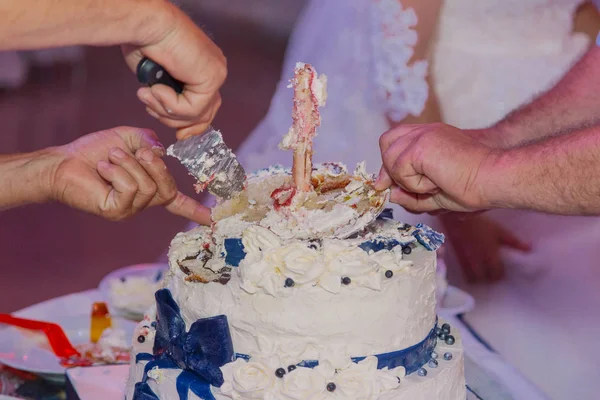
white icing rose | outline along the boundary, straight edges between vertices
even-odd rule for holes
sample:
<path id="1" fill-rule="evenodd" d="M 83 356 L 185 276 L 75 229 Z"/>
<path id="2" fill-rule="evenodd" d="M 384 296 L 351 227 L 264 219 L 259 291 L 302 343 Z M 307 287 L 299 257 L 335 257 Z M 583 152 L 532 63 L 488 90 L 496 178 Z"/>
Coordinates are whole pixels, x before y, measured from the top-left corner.
<path id="1" fill-rule="evenodd" d="M 318 251 L 310 248 L 303 243 L 296 242 L 289 245 L 269 252 L 265 257 L 272 266 L 280 270 L 285 277 L 292 278 L 296 284 L 304 284 L 316 282 L 319 277 L 324 273 L 325 266 Z"/>
<path id="2" fill-rule="evenodd" d="M 268 229 L 260 226 L 255 225 L 249 227 L 243 232 L 242 241 L 244 248 L 247 253 L 251 253 L 263 251 L 280 247 L 281 241 L 277 235 Z"/>
<path id="3" fill-rule="evenodd" d="M 283 377 L 283 381 L 280 387 L 281 394 L 285 399 L 300 400 L 309 400 L 320 399 L 326 390 L 327 382 L 325 378 L 318 370 L 307 368 L 299 367 L 287 374 Z"/>
<path id="4" fill-rule="evenodd" d="M 274 372 L 262 363 L 253 361 L 247 362 L 241 359 L 239 359 L 234 362 L 226 365 L 222 369 L 225 381 L 221 388 L 222 393 L 236 399 L 264 399 L 267 393 L 274 388 L 275 378 Z M 227 368 L 229 365 L 232 370 L 231 376 L 227 376 Z"/>
<path id="5" fill-rule="evenodd" d="M 327 262 L 327 266 L 329 271 L 338 273 L 342 276 L 355 277 L 368 274 L 374 271 L 376 264 L 370 262 L 366 253 L 355 245 L 351 247 L 342 243 L 341 241 L 329 241 L 324 244 L 324 252 Z"/>
<path id="6" fill-rule="evenodd" d="M 380 393 L 380 384 L 377 379 L 376 375 L 377 371 L 377 359 L 371 356 L 358 363 L 352 363 L 350 367 L 337 373 L 335 377 L 336 389 L 343 398 L 358 400 L 374 400 L 378 398 Z"/>
<path id="7" fill-rule="evenodd" d="M 380 385 L 381 391 L 389 391 L 398 388 L 400 385 L 400 379 L 405 378 L 405 368 L 400 366 L 391 370 L 389 370 L 386 368 L 376 371 L 377 382 L 378 381 Z"/>

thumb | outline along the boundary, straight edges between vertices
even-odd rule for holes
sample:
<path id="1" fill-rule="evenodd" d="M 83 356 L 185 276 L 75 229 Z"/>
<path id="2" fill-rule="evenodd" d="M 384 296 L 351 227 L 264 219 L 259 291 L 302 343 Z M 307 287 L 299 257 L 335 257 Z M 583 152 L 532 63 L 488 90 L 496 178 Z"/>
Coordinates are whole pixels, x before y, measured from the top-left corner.
<path id="1" fill-rule="evenodd" d="M 382 191 L 391 187 L 394 183 L 392 179 L 387 171 L 383 165 L 380 170 L 379 174 L 374 183 L 374 188 L 379 191 Z"/>

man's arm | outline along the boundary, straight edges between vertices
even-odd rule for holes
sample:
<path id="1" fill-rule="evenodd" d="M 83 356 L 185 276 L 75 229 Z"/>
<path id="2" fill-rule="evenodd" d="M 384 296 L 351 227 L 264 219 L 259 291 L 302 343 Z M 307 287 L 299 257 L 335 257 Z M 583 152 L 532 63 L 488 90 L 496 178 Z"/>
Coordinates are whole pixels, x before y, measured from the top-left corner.
<path id="1" fill-rule="evenodd" d="M 413 212 L 429 212 L 442 209 L 465 212 L 497 208 L 527 209 L 561 215 L 600 215 L 600 127 L 593 127 L 529 144 L 508 149 L 493 149 L 474 139 L 471 135 L 451 126 L 440 124 L 401 126 L 385 133 L 380 139 L 383 167 L 375 184 L 376 189 L 381 190 L 392 187 L 391 200 Z"/>
<path id="2" fill-rule="evenodd" d="M 56 159 L 50 150 L 43 150 L 31 153 L 7 155 L 0 155 L 0 186 L 2 189 L 2 195 L 0 195 L 0 210 L 11 208 L 33 203 L 43 203 L 50 200 L 49 182 Z"/>
<path id="3" fill-rule="evenodd" d="M 204 225 L 211 224 L 210 210 L 178 191 L 173 177 L 162 160 L 165 151 L 154 132 L 144 129 L 128 127 L 118 127 L 83 136 L 71 143 L 30 153 L 0 156 L 0 210 L 35 203 L 54 201 L 112 220 L 118 220 L 132 216 L 149 207 L 161 205 L 174 214 Z"/>
<path id="4" fill-rule="evenodd" d="M 75 45 L 94 45 L 103 46 L 129 43 L 143 45 L 155 39 L 154 35 L 158 35 L 173 23 L 169 20 L 178 10 L 166 0 L 1 0 L 0 5 L 0 50 L 16 50 Z"/>
<path id="5" fill-rule="evenodd" d="M 523 143 L 537 140 L 549 136 L 553 136 L 595 125 L 600 121 L 600 46 L 593 46 L 573 68 L 551 89 L 530 103 L 509 114 L 506 118 L 489 129 L 479 131 L 484 142 L 495 147 L 512 147 Z"/>
<path id="6" fill-rule="evenodd" d="M 593 127 L 524 146 L 502 151 L 491 157 L 482 168 L 476 183 L 482 185 L 484 196 L 490 202 L 483 207 L 529 209 L 556 214 L 573 215 L 600 215 L 600 127 Z"/>

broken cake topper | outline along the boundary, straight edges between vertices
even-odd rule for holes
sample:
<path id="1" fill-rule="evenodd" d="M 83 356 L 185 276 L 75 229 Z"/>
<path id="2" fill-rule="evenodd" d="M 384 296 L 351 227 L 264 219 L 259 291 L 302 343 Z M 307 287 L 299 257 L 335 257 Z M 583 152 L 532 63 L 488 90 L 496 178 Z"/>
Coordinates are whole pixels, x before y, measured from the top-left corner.
<path id="1" fill-rule="evenodd" d="M 280 144 L 280 149 L 290 149 L 294 150 L 292 172 L 294 184 L 297 190 L 301 192 L 308 192 L 314 189 L 311 182 L 313 147 L 313 139 L 316 135 L 316 130 L 321 122 L 319 107 L 324 106 L 326 101 L 326 85 L 327 79 L 325 75 L 318 76 L 316 70 L 309 64 L 297 63 L 292 81 L 290 86 L 294 89 L 293 109 L 292 113 L 293 123 L 289 131 Z"/>

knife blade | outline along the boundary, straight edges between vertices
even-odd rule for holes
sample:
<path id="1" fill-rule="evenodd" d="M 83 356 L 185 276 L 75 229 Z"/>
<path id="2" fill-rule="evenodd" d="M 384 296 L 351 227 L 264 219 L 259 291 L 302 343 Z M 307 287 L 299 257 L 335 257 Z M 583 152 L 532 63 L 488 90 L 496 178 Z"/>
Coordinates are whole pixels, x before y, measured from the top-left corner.
<path id="1" fill-rule="evenodd" d="M 196 189 L 199 192 L 207 188 L 209 192 L 220 198 L 229 199 L 244 189 L 246 178 L 246 173 L 231 150 L 225 145 L 221 133 L 211 127 L 200 135 L 176 142 L 167 149 L 167 154 L 177 158 L 197 180 Z"/>
<path id="2" fill-rule="evenodd" d="M 189 173 L 197 179 L 196 190 L 200 192 L 206 189 L 215 196 L 224 199 L 230 199 L 244 189 L 246 181 L 246 173 L 233 152 L 224 142 L 221 133 L 210 126 L 204 133 L 182 140 L 178 141 L 167 149 L 167 154 L 176 158 L 186 167 Z M 183 83 L 175 79 L 161 66 L 148 58 L 144 58 L 138 63 L 137 72 L 138 81 L 149 86 L 156 84 L 165 84 L 179 93 L 183 92 Z"/>

